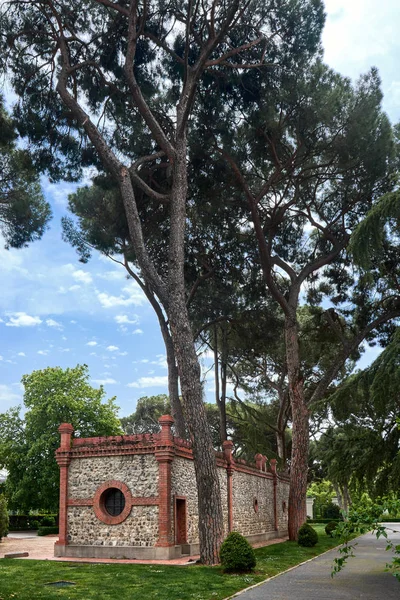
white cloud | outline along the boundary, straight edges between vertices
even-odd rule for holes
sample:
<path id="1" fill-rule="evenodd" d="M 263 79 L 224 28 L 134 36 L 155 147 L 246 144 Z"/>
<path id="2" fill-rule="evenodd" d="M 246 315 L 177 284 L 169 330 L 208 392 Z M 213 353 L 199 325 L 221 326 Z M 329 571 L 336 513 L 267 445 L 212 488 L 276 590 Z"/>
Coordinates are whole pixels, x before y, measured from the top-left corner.
<path id="1" fill-rule="evenodd" d="M 160 354 L 156 356 L 156 360 L 152 361 L 151 360 L 151 364 L 157 365 L 162 368 L 167 369 L 168 367 L 167 361 L 166 359 L 166 355 L 162 354 Z"/>
<path id="2" fill-rule="evenodd" d="M 97 342 L 95 341 L 90 341 L 85 345 L 90 346 L 96 346 L 97 344 Z"/>
<path id="3" fill-rule="evenodd" d="M 88 284 L 92 282 L 92 276 L 86 271 L 81 270 L 77 270 L 72 273 L 73 278 L 77 281 L 79 281 L 83 283 Z"/>
<path id="4" fill-rule="evenodd" d="M 29 327 L 39 325 L 43 322 L 38 316 L 33 317 L 28 315 L 24 312 L 15 312 L 7 315 L 9 319 L 5 326 L 16 327 Z"/>
<path id="5" fill-rule="evenodd" d="M 100 385 L 104 386 L 105 385 L 117 384 L 118 382 L 115 380 L 111 378 L 106 378 L 104 379 L 93 379 L 92 381 L 97 384 Z"/>
<path id="6" fill-rule="evenodd" d="M 48 352 L 47 350 L 39 350 L 37 353 L 37 354 L 45 356 L 49 353 Z"/>
<path id="7" fill-rule="evenodd" d="M 21 394 L 17 394 L 13 391 L 9 385 L 0 384 L 0 404 L 2 411 L 4 411 L 11 407 L 16 405 L 22 401 Z"/>
<path id="8" fill-rule="evenodd" d="M 105 292 L 97 292 L 97 296 L 99 301 L 104 308 L 111 308 L 121 306 L 142 305 L 147 301 L 140 287 L 134 282 L 130 282 L 122 288 L 123 295 L 118 296 L 111 295 Z"/>
<path id="9" fill-rule="evenodd" d="M 168 387 L 168 376 L 155 376 L 153 377 L 140 377 L 137 381 L 127 384 L 128 387 L 133 388 L 137 388 L 160 387 Z"/>
<path id="10" fill-rule="evenodd" d="M 19 351 L 18 356 L 24 357 L 27 355 L 23 352 L 20 352 Z"/>
<path id="11" fill-rule="evenodd" d="M 116 351 L 120 349 L 117 346 L 111 345 L 106 348 L 106 349 L 111 352 L 115 352 Z"/>
<path id="12" fill-rule="evenodd" d="M 134 335 L 138 335 L 143 334 L 143 329 L 142 331 L 139 327 L 138 329 L 136 329 L 132 332 Z"/>
<path id="13" fill-rule="evenodd" d="M 120 324 L 137 324 L 139 320 L 138 316 L 134 314 L 133 318 L 130 318 L 126 315 L 116 315 L 114 318 L 117 323 Z"/>
<path id="14" fill-rule="evenodd" d="M 3 356 L 0 356 L 0 361 L 3 361 Z"/>
<path id="15" fill-rule="evenodd" d="M 46 321 L 46 325 L 49 327 L 51 327 L 59 329 L 63 329 L 63 325 L 60 323 L 52 319 L 47 319 Z"/>

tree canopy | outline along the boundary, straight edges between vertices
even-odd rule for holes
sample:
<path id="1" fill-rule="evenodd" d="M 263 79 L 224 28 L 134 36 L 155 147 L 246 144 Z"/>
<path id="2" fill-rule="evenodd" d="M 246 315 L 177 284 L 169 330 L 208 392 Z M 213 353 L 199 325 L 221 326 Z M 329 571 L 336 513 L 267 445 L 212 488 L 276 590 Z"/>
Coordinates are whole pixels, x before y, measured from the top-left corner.
<path id="1" fill-rule="evenodd" d="M 121 434 L 121 428 L 114 399 L 105 401 L 105 393 L 102 387 L 96 389 L 89 385 L 89 373 L 86 365 L 78 365 L 73 368 L 62 369 L 58 367 L 35 371 L 23 377 L 22 382 L 24 386 L 24 411 L 21 415 L 21 407 L 12 408 L 0 415 L 0 466 L 8 471 L 5 487 L 10 509 L 28 511 L 33 509 L 58 511 L 59 478 L 59 469 L 55 459 L 55 452 L 60 443 L 59 425 L 64 422 L 71 423 L 74 428 L 74 436 L 85 437 Z"/>
<path id="2" fill-rule="evenodd" d="M 0 95 L 0 229 L 5 241 L 6 248 L 19 248 L 40 238 L 46 229 L 51 216 L 50 206 L 45 200 L 42 193 L 37 172 L 33 167 L 31 155 L 28 150 L 17 147 L 17 140 L 18 136 L 15 123 L 7 113 L 4 106 L 3 99 Z"/>

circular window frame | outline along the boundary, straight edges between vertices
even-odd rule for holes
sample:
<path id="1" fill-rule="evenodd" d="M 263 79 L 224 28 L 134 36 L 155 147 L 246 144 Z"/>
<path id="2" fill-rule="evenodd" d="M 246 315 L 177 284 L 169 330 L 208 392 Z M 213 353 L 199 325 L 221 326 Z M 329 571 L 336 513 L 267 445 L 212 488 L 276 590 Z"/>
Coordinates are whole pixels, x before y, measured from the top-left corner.
<path id="1" fill-rule="evenodd" d="M 94 512 L 97 518 L 104 523 L 110 525 L 116 525 L 121 523 L 126 520 L 130 513 L 132 508 L 132 496 L 127 485 L 119 481 L 111 480 L 104 483 L 97 488 L 93 501 Z M 125 507 L 119 515 L 115 516 L 110 515 L 107 511 L 104 503 L 106 492 L 113 488 L 121 491 L 125 499 Z"/>

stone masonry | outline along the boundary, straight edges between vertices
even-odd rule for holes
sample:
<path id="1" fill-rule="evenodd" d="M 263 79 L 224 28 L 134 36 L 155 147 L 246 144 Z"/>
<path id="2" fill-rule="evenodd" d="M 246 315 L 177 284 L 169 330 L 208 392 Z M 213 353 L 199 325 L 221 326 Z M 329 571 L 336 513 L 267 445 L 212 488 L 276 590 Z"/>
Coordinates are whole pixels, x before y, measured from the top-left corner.
<path id="1" fill-rule="evenodd" d="M 198 513 L 197 492 L 192 451 L 189 442 L 173 437 L 171 431 L 173 419 L 167 415 L 160 418 L 161 433 L 152 435 L 120 436 L 77 439 L 72 438 L 73 428 L 68 423 L 60 426 L 61 444 L 55 455 L 60 468 L 60 535 L 55 547 L 55 556 L 110 558 L 167 559 L 198 552 Z M 277 473 L 275 461 L 258 454 L 254 464 L 234 460 L 232 454 L 233 442 L 225 441 L 223 453 L 216 454 L 223 507 L 225 533 L 234 530 L 243 534 L 253 543 L 287 535 L 287 508 L 289 484 L 287 475 Z"/>

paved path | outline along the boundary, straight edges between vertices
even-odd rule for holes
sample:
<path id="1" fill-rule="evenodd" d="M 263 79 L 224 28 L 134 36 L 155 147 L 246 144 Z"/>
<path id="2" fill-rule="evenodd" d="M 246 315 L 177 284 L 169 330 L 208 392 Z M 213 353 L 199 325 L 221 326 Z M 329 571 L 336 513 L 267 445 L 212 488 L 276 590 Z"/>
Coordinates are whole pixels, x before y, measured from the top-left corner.
<path id="1" fill-rule="evenodd" d="M 369 600 L 400 600 L 400 584 L 393 575 L 384 571 L 386 563 L 390 561 L 392 555 L 385 551 L 386 544 L 383 539 L 377 540 L 375 535 L 368 534 L 357 539 L 358 543 L 355 551 L 356 557 L 350 559 L 345 569 L 332 579 L 330 575 L 333 560 L 337 553 L 333 550 L 321 556 L 240 595 L 240 600 L 354 600 L 358 599 Z M 395 543 L 400 544 L 400 533 L 398 532 L 389 536 Z M 386 526 L 400 529 L 400 524 L 388 524 Z"/>

